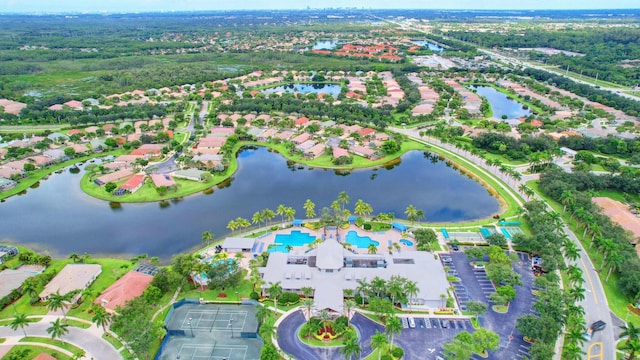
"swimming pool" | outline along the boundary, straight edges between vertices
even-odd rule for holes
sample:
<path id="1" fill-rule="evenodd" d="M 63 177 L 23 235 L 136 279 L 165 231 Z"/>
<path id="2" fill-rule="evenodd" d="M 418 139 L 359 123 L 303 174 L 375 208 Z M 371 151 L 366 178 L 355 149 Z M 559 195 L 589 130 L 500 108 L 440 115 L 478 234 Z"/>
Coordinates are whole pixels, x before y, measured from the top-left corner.
<path id="1" fill-rule="evenodd" d="M 412 246 L 415 244 L 411 241 L 406 239 L 400 239 L 399 242 L 407 246 Z"/>
<path id="2" fill-rule="evenodd" d="M 373 240 L 368 236 L 359 236 L 356 231 L 351 230 L 346 235 L 345 242 L 355 246 L 361 249 L 365 249 L 369 247 L 369 245 L 373 244 L 377 247 L 380 245 L 378 241 Z"/>
<path id="3" fill-rule="evenodd" d="M 268 247 L 267 251 L 270 253 L 275 252 L 287 252 L 287 245 L 295 247 L 305 246 L 313 242 L 316 238 L 308 233 L 304 233 L 299 230 L 294 230 L 287 234 L 278 234 L 275 236 L 274 245 Z"/>

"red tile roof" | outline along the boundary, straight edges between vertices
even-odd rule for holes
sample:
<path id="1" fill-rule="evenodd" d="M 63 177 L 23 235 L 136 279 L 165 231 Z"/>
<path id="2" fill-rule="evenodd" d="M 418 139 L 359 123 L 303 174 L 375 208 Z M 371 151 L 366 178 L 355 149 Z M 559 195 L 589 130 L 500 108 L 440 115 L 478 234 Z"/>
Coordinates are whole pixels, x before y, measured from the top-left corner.
<path id="1" fill-rule="evenodd" d="M 125 305 L 124 304 L 128 301 L 141 296 L 144 291 L 149 285 L 153 279 L 153 276 L 133 271 L 126 274 L 114 283 L 101 294 L 97 298 L 94 303 L 102 305 L 106 309 L 115 311 L 116 307 Z"/>
<path id="2" fill-rule="evenodd" d="M 136 189 L 140 187 L 144 181 L 145 175 L 143 174 L 135 174 L 122 185 L 121 184 L 120 189 L 129 190 L 131 190 Z"/>

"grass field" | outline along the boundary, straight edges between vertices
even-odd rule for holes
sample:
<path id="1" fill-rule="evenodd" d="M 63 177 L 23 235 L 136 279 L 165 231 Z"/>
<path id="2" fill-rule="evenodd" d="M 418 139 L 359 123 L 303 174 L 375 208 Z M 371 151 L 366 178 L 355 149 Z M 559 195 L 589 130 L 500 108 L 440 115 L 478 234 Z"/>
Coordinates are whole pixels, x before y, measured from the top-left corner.
<path id="1" fill-rule="evenodd" d="M 20 339 L 19 342 L 24 342 L 41 343 L 55 346 L 62 349 L 66 350 L 74 354 L 85 352 L 82 349 L 71 344 L 60 340 L 44 337 L 27 336 Z"/>
<path id="2" fill-rule="evenodd" d="M 31 345 L 14 345 L 11 349 L 2 359 L 11 359 L 18 358 L 22 360 L 32 360 L 41 353 L 45 353 L 59 360 L 70 360 L 73 358 L 60 352 L 43 346 Z"/>

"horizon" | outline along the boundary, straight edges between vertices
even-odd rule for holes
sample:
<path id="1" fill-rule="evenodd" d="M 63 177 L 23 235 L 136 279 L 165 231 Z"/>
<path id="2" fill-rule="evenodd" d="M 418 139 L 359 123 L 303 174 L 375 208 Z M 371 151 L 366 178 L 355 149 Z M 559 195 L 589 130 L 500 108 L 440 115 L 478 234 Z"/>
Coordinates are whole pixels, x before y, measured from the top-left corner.
<path id="1" fill-rule="evenodd" d="M 447 11 L 571 11 L 640 10 L 640 6 L 636 0 L 619 0 L 613 5 L 610 1 L 600 0 L 587 0 L 577 4 L 572 0 L 523 0 L 516 2 L 505 0 L 491 0 L 480 4 L 473 0 L 453 0 L 447 3 L 447 7 L 441 7 L 425 0 L 419 0 L 403 6 L 397 2 L 390 3 L 384 0 L 371 0 L 367 1 L 359 0 L 325 0 L 320 8 L 317 1 L 305 0 L 277 0 L 267 3 L 260 0 L 242 0 L 236 3 L 212 3 L 206 0 L 183 0 L 178 2 L 171 0 L 148 0 L 142 1 L 116 0 L 109 0 L 86 2 L 82 0 L 57 0 L 52 1 L 40 0 L 25 2 L 14 0 L 0 0 L 0 14 L 98 14 L 157 13 L 219 11 L 261 11 L 342 10 L 424 10 Z"/>

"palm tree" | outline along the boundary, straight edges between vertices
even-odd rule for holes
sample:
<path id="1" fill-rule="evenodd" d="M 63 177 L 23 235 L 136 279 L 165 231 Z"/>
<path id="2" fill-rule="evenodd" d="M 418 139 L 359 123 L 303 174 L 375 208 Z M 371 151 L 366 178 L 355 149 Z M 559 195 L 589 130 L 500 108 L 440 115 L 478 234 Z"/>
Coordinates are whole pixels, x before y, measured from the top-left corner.
<path id="1" fill-rule="evenodd" d="M 270 313 L 269 309 L 265 306 L 258 306 L 257 310 L 256 311 L 256 318 L 260 323 L 264 323 L 270 314 Z"/>
<path id="2" fill-rule="evenodd" d="M 381 333 L 377 330 L 376 329 L 376 334 L 371 337 L 370 342 L 372 349 L 380 351 L 378 353 L 378 360 L 380 360 L 383 349 L 389 342 L 388 338 L 382 333 Z"/>
<path id="3" fill-rule="evenodd" d="M 267 287 L 267 292 L 274 302 L 274 306 L 277 310 L 277 298 L 281 295 L 283 291 L 280 282 L 275 282 L 277 283 L 270 283 L 270 285 L 268 289 Z"/>
<path id="4" fill-rule="evenodd" d="M 227 228 L 232 231 L 232 235 L 238 227 L 239 227 L 237 221 L 233 220 L 230 220 L 227 225 L 226 228 Z"/>
<path id="5" fill-rule="evenodd" d="M 10 324 L 10 328 L 15 331 L 17 328 L 21 328 L 24 334 L 24 337 L 28 337 L 24 327 L 28 327 L 30 323 L 27 318 L 27 315 L 24 313 L 16 313 L 14 318 Z"/>
<path id="6" fill-rule="evenodd" d="M 640 340 L 640 327 L 635 326 L 633 323 L 629 322 L 628 321 L 627 325 L 620 326 L 620 329 L 623 331 L 619 334 L 619 338 L 625 338 L 626 336 L 627 340 L 626 341 L 627 345 L 634 341 Z"/>
<path id="7" fill-rule="evenodd" d="M 52 322 L 51 323 L 51 327 L 47 328 L 46 331 L 50 334 L 52 339 L 57 339 L 61 340 L 63 336 L 67 334 L 69 330 L 68 329 L 69 325 L 61 322 L 59 318 Z"/>
<path id="8" fill-rule="evenodd" d="M 401 296 L 404 292 L 403 279 L 398 276 L 392 276 L 390 280 L 387 283 L 387 291 L 391 296 L 392 304 L 395 304 L 397 297 Z"/>
<path id="9" fill-rule="evenodd" d="M 341 209 L 344 210 L 346 204 L 347 206 L 348 202 L 349 204 L 350 198 L 346 192 L 347 191 L 343 191 L 338 194 L 338 201 L 341 205 Z"/>
<path id="10" fill-rule="evenodd" d="M 321 320 L 323 324 L 323 330 L 326 331 L 327 329 L 327 322 L 331 319 L 331 315 L 328 310 L 322 310 L 319 315 L 319 317 Z"/>
<path id="11" fill-rule="evenodd" d="M 212 240 L 213 242 L 214 236 L 211 232 L 207 231 L 206 231 L 202 233 L 202 240 L 204 243 L 205 241 L 207 248 Z"/>
<path id="12" fill-rule="evenodd" d="M 267 208 L 261 211 L 261 215 L 267 226 L 269 226 L 269 222 L 276 216 L 275 212 L 272 210 Z"/>
<path id="13" fill-rule="evenodd" d="M 308 321 L 310 321 L 312 316 L 312 313 L 311 313 L 314 303 L 313 299 L 309 298 L 305 298 L 302 302 L 301 304 L 306 311 L 306 314 L 308 318 Z"/>
<path id="14" fill-rule="evenodd" d="M 626 360 L 632 360 L 636 358 L 635 355 L 636 352 L 640 352 L 640 340 L 635 340 L 628 343 L 627 344 L 627 349 L 629 352 L 629 356 Z"/>
<path id="15" fill-rule="evenodd" d="M 409 309 L 411 312 L 412 299 L 419 293 L 419 289 L 416 282 L 410 280 L 406 282 L 404 287 L 404 291 L 407 295 L 407 304 L 409 305 Z"/>
<path id="16" fill-rule="evenodd" d="M 395 316 L 390 316 L 392 317 L 389 317 L 385 326 L 385 331 L 390 337 L 390 349 L 393 349 L 394 337 L 395 334 L 399 335 L 400 334 L 403 327 L 401 322 L 399 318 Z"/>
<path id="17" fill-rule="evenodd" d="M 305 297 L 309 297 L 313 294 L 314 290 L 312 287 L 303 287 L 300 289 L 302 293 Z"/>
<path id="18" fill-rule="evenodd" d="M 284 222 L 284 219 L 286 207 L 284 204 L 279 204 L 276 210 L 276 214 L 281 216 L 282 222 Z"/>
<path id="19" fill-rule="evenodd" d="M 284 212 L 284 215 L 287 219 L 291 221 L 292 220 L 295 218 L 296 210 L 292 207 L 287 207 Z"/>
<path id="20" fill-rule="evenodd" d="M 64 295 L 60 295 L 57 291 L 49 296 L 49 302 L 47 306 L 49 310 L 53 311 L 62 310 L 64 319 L 66 320 L 66 314 L 65 310 L 67 303 L 70 299 L 70 292 Z"/>
<path id="21" fill-rule="evenodd" d="M 569 190 L 564 190 L 561 195 L 560 200 L 563 205 L 563 215 L 566 211 L 567 206 L 572 206 L 575 202 L 575 196 L 573 192 Z"/>
<path id="22" fill-rule="evenodd" d="M 357 280 L 357 285 L 356 290 L 360 295 L 362 299 L 362 306 L 364 307 L 365 298 L 368 297 L 368 294 L 371 288 L 369 283 L 366 282 L 366 279 L 360 279 L 362 280 Z"/>
<path id="23" fill-rule="evenodd" d="M 573 302 L 581 301 L 585 300 L 586 296 L 585 295 L 585 289 L 582 287 L 573 287 L 568 290 L 569 297 L 575 301 Z"/>
<path id="24" fill-rule="evenodd" d="M 371 254 L 376 254 L 378 249 L 377 250 L 377 246 L 372 243 L 368 245 L 368 253 Z"/>
<path id="25" fill-rule="evenodd" d="M 564 349 L 562 353 L 563 353 L 563 359 L 572 360 L 581 360 L 586 353 L 587 352 L 583 351 L 581 346 L 575 343 L 571 342 L 572 343 L 566 344 Z"/>
<path id="26" fill-rule="evenodd" d="M 361 351 L 361 349 L 357 341 L 357 338 L 352 337 L 345 341 L 343 346 L 339 351 L 345 356 L 345 360 L 351 360 L 354 356 L 359 359 Z"/>
<path id="27" fill-rule="evenodd" d="M 413 205 L 409 205 L 404 212 L 406 216 L 407 215 L 408 220 L 410 220 L 412 224 L 413 226 L 413 224 L 416 219 L 417 215 L 417 211 L 418 211 Z"/>
<path id="28" fill-rule="evenodd" d="M 373 211 L 371 205 L 365 202 L 361 199 L 358 199 L 355 205 L 354 212 L 357 215 L 362 216 L 366 216 L 370 215 Z"/>
<path id="29" fill-rule="evenodd" d="M 263 222 L 265 220 L 262 212 L 258 211 L 257 211 L 253 214 L 251 222 L 254 224 L 259 224 Z"/>
<path id="30" fill-rule="evenodd" d="M 566 335 L 567 338 L 573 343 L 582 345 L 586 340 L 584 336 L 584 330 L 578 327 L 575 327 L 570 330 Z"/>
<path id="31" fill-rule="evenodd" d="M 70 259 L 75 263 L 79 261 L 80 260 L 80 256 L 76 253 L 73 253 L 69 255 L 69 259 Z"/>
<path id="32" fill-rule="evenodd" d="M 351 326 L 350 325 L 350 318 L 352 313 L 356 307 L 357 305 L 355 301 L 350 299 L 344 301 L 343 307 L 345 311 L 347 319 L 347 327 Z"/>
<path id="33" fill-rule="evenodd" d="M 307 199 L 304 204 L 303 207 L 305 210 L 307 219 L 308 218 L 313 218 L 316 216 L 315 209 L 315 204 L 309 199 Z"/>
<path id="34" fill-rule="evenodd" d="M 102 327 L 102 329 L 106 331 L 106 327 L 109 323 L 111 319 L 111 315 L 105 311 L 105 309 L 101 306 L 96 306 L 94 309 L 95 315 L 91 318 L 92 322 L 96 324 L 99 328 Z"/>
<path id="35" fill-rule="evenodd" d="M 609 269 L 605 281 L 608 285 L 609 278 L 611 274 L 614 269 L 619 269 L 622 264 L 624 260 L 624 257 L 620 254 L 616 252 L 614 252 L 605 260 L 603 260 L 603 263 L 605 263 L 609 265 Z"/>
<path id="36" fill-rule="evenodd" d="M 35 279 L 37 278 L 31 277 L 24 281 L 21 287 L 24 292 L 28 294 L 30 295 L 28 296 L 35 297 L 38 293 L 38 280 Z"/>
<path id="37" fill-rule="evenodd" d="M 571 261 L 575 261 L 580 258 L 580 250 L 577 245 L 573 242 L 572 241 L 568 241 L 564 244 L 563 251 L 564 249 L 564 254 L 567 259 Z"/>

